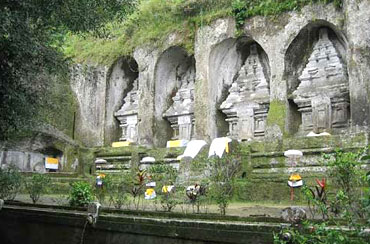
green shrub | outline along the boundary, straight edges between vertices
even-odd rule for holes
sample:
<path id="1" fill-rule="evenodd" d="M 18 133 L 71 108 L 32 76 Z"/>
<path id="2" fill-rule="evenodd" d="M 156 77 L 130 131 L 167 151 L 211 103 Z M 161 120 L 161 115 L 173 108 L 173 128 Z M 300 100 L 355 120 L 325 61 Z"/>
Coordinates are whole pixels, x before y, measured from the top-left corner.
<path id="1" fill-rule="evenodd" d="M 71 184 L 71 188 L 70 190 L 68 199 L 71 206 L 82 207 L 84 207 L 94 199 L 92 188 L 90 184 L 86 182 L 81 181 L 79 182 L 75 182 Z"/>
<path id="2" fill-rule="evenodd" d="M 292 240 L 288 242 L 282 237 L 281 233 L 274 236 L 274 244 L 290 243 L 295 244 L 312 243 L 335 244 L 356 244 L 367 243 L 363 238 L 363 231 L 365 227 L 369 226 L 369 206 L 370 200 L 368 187 L 363 191 L 366 180 L 370 180 L 361 167 L 362 163 L 361 158 L 363 151 L 355 152 L 344 152 L 338 149 L 334 154 L 324 155 L 324 165 L 328 166 L 328 174 L 333 185 L 331 194 L 327 194 L 324 198 L 315 198 L 314 194 L 306 187 L 302 188 L 308 201 L 312 204 L 311 208 L 322 214 L 324 221 L 317 223 L 310 221 L 305 222 L 297 228 L 290 228 L 287 230 L 282 230 L 282 232 L 288 232 L 292 235 Z M 367 155 L 365 159 L 370 159 Z M 341 218 L 339 223 L 338 217 Z"/>
<path id="3" fill-rule="evenodd" d="M 210 193 L 210 197 L 218 204 L 221 215 L 225 215 L 228 205 L 234 194 L 236 177 L 241 167 L 241 160 L 235 155 L 231 154 L 227 154 L 220 158 L 216 156 L 210 159 L 210 187 L 209 191 Z"/>
<path id="4" fill-rule="evenodd" d="M 102 181 L 103 182 L 102 186 L 97 186 L 95 183 L 94 192 L 95 196 L 100 203 L 104 203 L 106 198 L 106 197 L 111 190 L 113 182 L 112 181 L 112 177 L 108 175 L 104 177 L 103 176 Z"/>
<path id="5" fill-rule="evenodd" d="M 0 167 L 0 199 L 9 200 L 14 200 L 14 199 L 19 192 L 21 188 L 23 180 L 23 178 L 17 167 L 13 165 L 12 165 L 5 169 L 1 169 Z"/>
<path id="6" fill-rule="evenodd" d="M 41 195 L 42 194 L 46 193 L 48 188 L 48 184 L 50 183 L 50 177 L 46 175 L 40 174 L 34 174 L 31 178 L 31 180 L 26 182 L 26 191 L 28 192 L 31 199 L 34 204 L 38 201 Z"/>

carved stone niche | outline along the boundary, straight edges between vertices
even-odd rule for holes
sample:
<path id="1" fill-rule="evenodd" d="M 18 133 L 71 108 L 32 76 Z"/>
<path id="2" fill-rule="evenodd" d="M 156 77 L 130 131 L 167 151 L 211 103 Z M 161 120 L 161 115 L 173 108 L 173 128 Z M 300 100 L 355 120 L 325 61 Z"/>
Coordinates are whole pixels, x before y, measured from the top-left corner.
<path id="1" fill-rule="evenodd" d="M 133 83 L 133 87 L 131 91 L 127 93 L 126 97 L 124 98 L 124 102 L 122 106 L 118 111 L 113 114 L 118 119 L 120 123 L 120 127 L 122 128 L 122 137 L 118 140 L 122 141 L 137 142 L 138 136 L 138 126 L 137 128 L 138 120 L 138 102 L 139 104 L 138 97 L 138 78 Z"/>
<path id="2" fill-rule="evenodd" d="M 229 129 L 228 136 L 234 139 L 246 140 L 248 139 L 264 137 L 265 133 L 266 120 L 269 107 L 269 85 L 264 72 L 261 59 L 257 49 L 257 44 L 252 44 L 250 47 L 250 54 L 238 73 L 237 78 L 232 84 L 229 90 L 229 94 L 225 101 L 221 104 L 220 108 L 227 117 L 226 120 L 229 124 Z"/>
<path id="3" fill-rule="evenodd" d="M 313 51 L 301 75 L 298 79 L 300 83 L 296 90 L 293 93 L 294 102 L 298 105 L 298 110 L 302 116 L 302 124 L 300 130 L 305 133 L 312 131 L 316 133 L 320 133 L 326 131 L 333 131 L 348 127 L 349 113 L 349 96 L 348 77 L 346 71 L 346 66 L 342 61 L 336 49 L 328 36 L 328 29 L 322 27 L 319 31 L 319 39 L 313 47 Z"/>
<path id="4" fill-rule="evenodd" d="M 180 77 L 179 81 L 180 87 L 175 96 L 172 98 L 173 102 L 169 109 L 162 116 L 167 119 L 170 123 L 173 130 L 172 140 L 184 139 L 182 140 L 191 140 L 193 134 L 194 122 L 195 122 L 194 115 L 194 92 L 195 72 L 194 68 L 189 68 L 184 75 Z"/>

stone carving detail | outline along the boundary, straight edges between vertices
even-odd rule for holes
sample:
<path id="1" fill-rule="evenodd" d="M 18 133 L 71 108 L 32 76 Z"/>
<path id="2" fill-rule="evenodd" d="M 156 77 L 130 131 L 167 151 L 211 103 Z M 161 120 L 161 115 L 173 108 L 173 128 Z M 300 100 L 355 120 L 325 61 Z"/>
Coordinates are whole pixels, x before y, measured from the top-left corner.
<path id="1" fill-rule="evenodd" d="M 298 105 L 298 110 L 302 115 L 302 121 L 301 130 L 305 132 L 313 131 L 317 133 L 334 130 L 338 128 L 344 128 L 348 126 L 349 110 L 349 97 L 348 78 L 345 72 L 346 68 L 333 44 L 328 37 L 328 31 L 325 27 L 319 30 L 319 39 L 314 46 L 312 54 L 309 58 L 308 62 L 301 75 L 298 79 L 300 83 L 298 87 L 293 93 L 294 102 Z"/>
<path id="2" fill-rule="evenodd" d="M 126 97 L 124 98 L 124 102 L 122 106 L 114 115 L 119 121 L 122 129 L 122 135 L 119 141 L 124 141 L 137 142 L 138 134 L 138 126 L 137 128 L 138 120 L 138 83 L 138 78 L 133 83 L 133 87 L 131 91 L 127 93 Z"/>
<path id="3" fill-rule="evenodd" d="M 171 139 L 176 140 L 178 139 L 191 140 L 193 134 L 194 120 L 194 92 L 195 72 L 194 68 L 189 68 L 185 73 L 179 80 L 180 87 L 176 94 L 172 99 L 173 103 L 167 111 L 163 115 L 170 123 L 173 130 L 173 135 Z"/>
<path id="4" fill-rule="evenodd" d="M 267 115 L 269 107 L 269 85 L 264 72 L 260 57 L 258 53 L 256 44 L 252 44 L 250 47 L 250 54 L 241 68 L 236 79 L 232 84 L 229 90 L 229 94 L 226 100 L 221 104 L 220 108 L 227 117 L 226 121 L 229 123 L 229 131 L 228 136 L 234 139 L 240 139 L 244 140 L 259 137 L 263 137 L 265 134 L 265 128 Z"/>

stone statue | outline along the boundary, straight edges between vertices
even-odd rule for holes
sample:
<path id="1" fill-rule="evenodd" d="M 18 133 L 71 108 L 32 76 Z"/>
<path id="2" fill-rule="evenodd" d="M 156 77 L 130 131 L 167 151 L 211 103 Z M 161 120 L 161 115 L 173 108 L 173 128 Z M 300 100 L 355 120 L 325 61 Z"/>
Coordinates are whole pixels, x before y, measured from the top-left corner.
<path id="1" fill-rule="evenodd" d="M 118 140 L 122 141 L 137 142 L 138 134 L 138 130 L 137 126 L 138 120 L 138 83 L 138 78 L 133 83 L 133 87 L 131 91 L 127 93 L 126 97 L 124 98 L 124 102 L 122 106 L 114 115 L 119 121 L 122 129 L 122 137 Z"/>
<path id="2" fill-rule="evenodd" d="M 195 72 L 194 68 L 190 68 L 181 76 L 179 81 L 180 87 L 176 94 L 172 99 L 173 102 L 169 109 L 162 116 L 167 119 L 170 123 L 173 130 L 173 135 L 171 139 L 176 140 L 178 139 L 191 140 L 193 132 L 194 122 L 194 92 Z"/>
<path id="3" fill-rule="evenodd" d="M 221 104 L 220 108 L 227 117 L 226 121 L 229 123 L 229 131 L 228 136 L 234 139 L 238 139 L 245 140 L 257 137 L 263 137 L 265 133 L 265 127 L 269 104 L 269 87 L 257 49 L 257 45 L 253 43 L 250 47 L 250 54 L 238 73 L 237 78 L 232 84 L 229 90 L 229 94 L 225 101 Z"/>
<path id="4" fill-rule="evenodd" d="M 348 78 L 346 72 L 346 68 L 333 44 L 328 37 L 328 30 L 322 27 L 319 31 L 319 39 L 314 46 L 312 53 L 308 60 L 308 62 L 299 78 L 300 84 L 293 93 L 294 101 L 298 106 L 298 110 L 302 115 L 302 120 L 301 131 L 306 132 L 312 131 L 318 133 L 335 130 L 339 128 L 344 128 L 348 126 L 349 110 L 349 97 Z"/>

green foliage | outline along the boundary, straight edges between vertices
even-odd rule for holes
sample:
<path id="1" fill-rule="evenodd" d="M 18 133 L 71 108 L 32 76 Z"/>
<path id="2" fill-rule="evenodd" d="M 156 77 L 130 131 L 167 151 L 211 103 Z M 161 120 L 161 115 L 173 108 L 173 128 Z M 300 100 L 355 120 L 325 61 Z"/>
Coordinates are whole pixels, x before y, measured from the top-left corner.
<path id="1" fill-rule="evenodd" d="M 355 231 L 345 231 L 329 226 L 326 222 L 318 223 L 304 222 L 299 229 L 286 229 L 282 230 L 280 234 L 274 234 L 274 244 L 315 244 L 319 243 L 324 244 L 365 244 L 366 242 L 362 239 L 354 237 L 359 233 Z M 291 240 L 289 241 L 284 240 L 283 234 L 288 232 L 291 236 Z"/>
<path id="2" fill-rule="evenodd" d="M 106 26 L 110 31 L 107 38 L 97 38 L 93 35 L 87 36 L 83 36 L 69 35 L 66 40 L 65 50 L 65 54 L 70 57 L 74 58 L 77 62 L 90 61 L 101 63 L 111 64 L 119 57 L 130 54 L 136 47 L 142 46 L 150 43 L 151 46 L 161 47 L 164 42 L 170 33 L 177 33 L 178 37 L 178 45 L 182 46 L 192 53 L 195 34 L 197 28 L 208 23 L 217 18 L 230 15 L 231 7 L 231 0 L 154 0 L 146 0 L 139 3 L 136 10 L 123 22 L 111 22 Z"/>
<path id="3" fill-rule="evenodd" d="M 112 202 L 115 208 L 120 209 L 124 204 L 128 204 L 130 199 L 129 200 L 130 190 L 127 184 L 126 183 L 125 176 L 121 176 L 121 178 L 116 182 L 112 182 L 111 186 L 110 184 L 109 195 L 109 201 Z"/>
<path id="4" fill-rule="evenodd" d="M 11 165 L 5 169 L 1 168 L 0 169 L 0 199 L 10 200 L 14 200 L 14 199 L 19 192 L 21 188 L 23 180 L 23 178 L 19 170 L 16 166 Z"/>
<path id="5" fill-rule="evenodd" d="M 361 163 L 362 165 L 361 158 L 363 152 L 344 152 L 338 149 L 333 156 L 329 155 L 324 155 L 324 157 L 327 161 L 326 163 L 329 167 L 328 173 L 330 177 L 332 177 L 334 185 L 344 192 L 347 196 L 352 197 L 356 194 L 355 188 L 362 185 L 364 179 L 363 174 L 363 170 L 361 170 Z"/>
<path id="6" fill-rule="evenodd" d="M 182 203 L 181 196 L 184 196 L 183 191 L 179 191 L 179 189 L 173 190 L 169 192 L 163 192 L 163 186 L 175 185 L 174 184 L 178 175 L 178 171 L 170 165 L 162 163 L 160 164 L 155 164 L 148 168 L 148 173 L 151 181 L 155 181 L 156 185 L 155 190 L 158 197 L 161 205 L 164 210 L 170 212 L 179 204 Z"/>
<path id="7" fill-rule="evenodd" d="M 229 203 L 233 196 L 235 187 L 235 183 L 236 177 L 241 167 L 241 160 L 237 153 L 233 154 L 226 154 L 221 158 L 215 157 L 211 158 L 209 163 L 210 173 L 210 195 L 213 200 L 218 204 L 221 215 L 226 215 L 226 209 Z"/>
<path id="8" fill-rule="evenodd" d="M 361 156 L 364 151 L 354 152 L 344 152 L 338 149 L 333 155 L 324 155 L 324 164 L 328 166 L 328 173 L 333 184 L 332 193 L 327 195 L 327 199 L 317 199 L 307 187 L 303 187 L 304 194 L 314 210 L 320 212 L 325 220 L 320 223 L 306 222 L 298 228 L 291 228 L 284 230 L 279 234 L 274 236 L 274 243 L 290 243 L 294 244 L 313 243 L 333 244 L 362 243 L 366 243 L 362 235 L 364 227 L 369 226 L 368 203 L 367 198 L 368 190 L 362 193 L 361 188 L 365 182 L 362 180 L 367 179 L 365 173 L 361 168 Z M 292 237 L 291 241 L 284 240 L 284 233 L 289 232 Z M 341 217 L 340 222 L 337 217 Z M 365 198 L 361 197 L 365 194 Z"/>
<path id="9" fill-rule="evenodd" d="M 41 195 L 47 192 L 48 188 L 48 184 L 49 184 L 51 180 L 49 176 L 42 174 L 34 174 L 29 181 L 26 182 L 26 189 L 31 199 L 34 204 L 38 201 Z"/>
<path id="10" fill-rule="evenodd" d="M 71 186 L 68 198 L 70 206 L 74 206 L 79 207 L 84 207 L 93 200 L 94 197 L 92 188 L 90 184 L 86 182 L 80 181 L 79 182 L 75 182 L 71 184 Z"/>
<path id="11" fill-rule="evenodd" d="M 103 182 L 102 186 L 97 186 L 95 183 L 94 194 L 95 196 L 100 203 L 104 203 L 107 195 L 112 191 L 113 183 L 112 177 L 110 175 L 106 175 L 106 176 L 102 178 L 102 182 Z"/>
<path id="12" fill-rule="evenodd" d="M 56 74 L 64 74 L 68 73 L 67 63 L 60 45 L 64 40 L 65 35 L 68 31 L 77 32 L 91 31 L 100 35 L 103 24 L 114 19 L 119 19 L 117 15 L 122 16 L 127 14 L 126 7 L 132 5 L 130 0 L 103 0 L 99 1 L 91 0 L 76 1 L 72 0 L 61 1 L 57 0 L 44 1 L 26 0 L 3 0 L 0 4 L 1 13 L 0 18 L 0 48 L 1 52 L 0 65 L 0 140 L 11 138 L 15 135 L 24 134 L 28 135 L 34 128 L 45 122 L 44 116 L 38 112 L 48 106 L 48 101 L 53 100 L 49 95 L 50 88 L 56 87 L 49 83 L 50 77 Z"/>
<path id="13" fill-rule="evenodd" d="M 283 12 L 302 9 L 301 8 L 307 4 L 322 3 L 328 4 L 326 3 L 334 2 L 335 6 L 339 8 L 342 6 L 342 0 L 282 0 L 278 1 L 270 0 L 252 0 L 248 1 L 242 0 L 234 0 L 232 3 L 232 11 L 234 18 L 235 16 L 237 28 L 241 28 L 244 24 L 246 19 L 253 16 L 259 15 L 266 16 L 273 15 L 277 15 Z"/>
<path id="14" fill-rule="evenodd" d="M 139 170 L 138 168 L 134 168 L 128 172 L 124 172 L 121 176 L 120 183 L 122 187 L 123 185 L 123 191 L 130 195 L 133 199 L 134 206 L 136 210 L 138 210 L 140 206 L 140 201 L 145 191 L 145 186 L 147 178 L 147 175 L 145 170 Z"/>
<path id="15" fill-rule="evenodd" d="M 71 34 L 67 35 L 64 51 L 67 56 L 73 58 L 76 62 L 92 61 L 98 63 L 112 64 L 118 58 L 122 56 L 129 55 L 135 48 L 149 44 L 160 48 L 170 33 L 176 33 L 178 37 L 178 45 L 183 46 L 189 53 L 193 53 L 195 34 L 198 28 L 208 24 L 218 18 L 233 16 L 236 20 L 237 27 L 240 28 L 244 23 L 246 19 L 256 15 L 277 15 L 283 12 L 293 10 L 297 10 L 305 5 L 318 2 L 325 3 L 333 2 L 338 7 L 342 5 L 342 0 L 283 0 L 279 1 L 265 0 L 253 0 L 249 1 L 241 0 L 148 0 L 144 1 L 140 1 L 133 12 L 123 21 L 115 21 L 108 23 L 105 27 L 105 34 L 106 38 L 97 38 L 93 35 L 86 35 L 80 36 Z"/>

